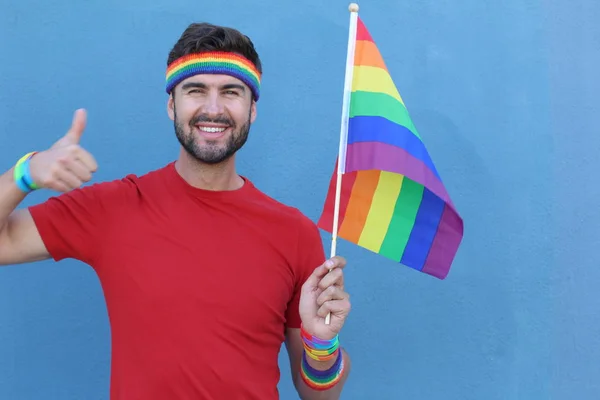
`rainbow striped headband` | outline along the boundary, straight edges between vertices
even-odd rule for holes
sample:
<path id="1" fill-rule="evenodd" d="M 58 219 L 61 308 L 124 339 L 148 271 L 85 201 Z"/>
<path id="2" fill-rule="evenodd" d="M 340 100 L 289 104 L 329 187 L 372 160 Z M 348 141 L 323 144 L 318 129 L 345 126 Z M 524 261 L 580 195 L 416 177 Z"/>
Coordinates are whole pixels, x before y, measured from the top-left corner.
<path id="1" fill-rule="evenodd" d="M 214 51 L 210 52 L 192 53 L 181 57 L 172 62 L 168 67 L 166 73 L 166 92 L 170 93 L 175 86 L 186 78 L 199 74 L 226 74 L 239 79 L 250 87 L 255 99 L 258 100 L 260 91 L 260 74 L 254 65 L 249 60 L 238 54 L 230 52 Z"/>

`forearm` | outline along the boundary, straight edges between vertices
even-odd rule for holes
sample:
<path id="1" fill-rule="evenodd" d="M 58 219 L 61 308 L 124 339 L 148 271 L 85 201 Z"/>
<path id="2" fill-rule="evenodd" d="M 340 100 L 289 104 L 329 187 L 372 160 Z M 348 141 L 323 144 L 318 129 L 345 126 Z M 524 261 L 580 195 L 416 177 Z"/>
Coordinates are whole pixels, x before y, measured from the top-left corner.
<path id="1" fill-rule="evenodd" d="M 23 191 L 21 191 L 15 183 L 13 176 L 14 170 L 12 167 L 11 169 L 0 176 L 0 244 L 7 237 L 8 219 L 11 214 L 23 200 L 26 195 Z"/>
<path id="2" fill-rule="evenodd" d="M 334 386 L 325 390 L 316 390 L 310 387 L 305 381 L 302 376 L 302 371 L 298 375 L 295 383 L 299 394 L 302 400 L 336 400 L 340 398 L 342 390 L 350 372 L 351 366 L 351 361 L 347 352 L 342 348 L 340 348 L 342 365 L 342 369 L 340 378 Z M 336 359 L 325 361 L 319 361 L 315 360 L 308 356 L 306 359 L 309 366 L 319 371 L 327 371 L 335 364 Z"/>
<path id="3" fill-rule="evenodd" d="M 42 260 L 48 257 L 48 253 L 28 210 L 27 209 L 15 210 L 31 190 L 31 186 L 26 187 L 23 181 L 16 182 L 14 178 L 14 167 L 0 176 L 0 266 L 17 264 Z M 25 181 L 32 182 L 28 171 L 25 175 Z M 23 176 L 20 168 L 18 177 Z"/>

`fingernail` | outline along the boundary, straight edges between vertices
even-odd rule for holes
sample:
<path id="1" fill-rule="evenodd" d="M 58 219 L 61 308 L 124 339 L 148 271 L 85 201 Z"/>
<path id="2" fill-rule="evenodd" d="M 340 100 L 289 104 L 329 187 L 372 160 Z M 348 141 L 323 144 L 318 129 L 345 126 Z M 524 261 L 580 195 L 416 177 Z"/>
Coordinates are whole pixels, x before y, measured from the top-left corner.
<path id="1" fill-rule="evenodd" d="M 326 261 L 325 266 L 329 269 L 331 269 L 333 266 L 333 262 L 331 260 L 327 260 L 329 261 Z"/>

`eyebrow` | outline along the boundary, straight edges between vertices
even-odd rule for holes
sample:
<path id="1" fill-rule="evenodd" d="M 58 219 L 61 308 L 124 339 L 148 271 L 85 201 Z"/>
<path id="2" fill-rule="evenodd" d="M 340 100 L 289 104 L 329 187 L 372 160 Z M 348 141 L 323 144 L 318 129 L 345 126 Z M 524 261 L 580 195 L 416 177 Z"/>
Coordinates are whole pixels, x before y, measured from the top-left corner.
<path id="1" fill-rule="evenodd" d="M 209 87 L 205 84 L 200 82 L 186 82 L 181 88 L 185 90 L 191 88 L 198 88 L 205 89 Z M 230 83 L 221 86 L 222 91 L 223 90 L 228 89 L 238 89 L 243 92 L 247 91 L 243 85 L 235 83 Z"/>

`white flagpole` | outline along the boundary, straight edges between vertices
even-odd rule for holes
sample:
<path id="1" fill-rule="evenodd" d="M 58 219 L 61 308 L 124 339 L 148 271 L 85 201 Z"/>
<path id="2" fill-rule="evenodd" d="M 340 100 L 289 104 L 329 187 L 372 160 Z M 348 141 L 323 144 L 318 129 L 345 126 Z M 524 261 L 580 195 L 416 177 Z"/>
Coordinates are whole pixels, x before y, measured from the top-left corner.
<path id="1" fill-rule="evenodd" d="M 342 176 L 345 171 L 347 141 L 350 99 L 352 87 L 354 59 L 356 39 L 357 22 L 359 6 L 355 3 L 349 4 L 350 18 L 347 52 L 343 98 L 339 147 L 336 186 L 334 212 L 333 221 L 331 250 L 330 257 L 336 256 L 336 249 L 339 220 L 339 212 L 341 192 Z M 326 317 L 325 324 L 329 324 L 331 315 L 330 312 Z"/>

